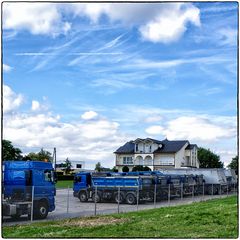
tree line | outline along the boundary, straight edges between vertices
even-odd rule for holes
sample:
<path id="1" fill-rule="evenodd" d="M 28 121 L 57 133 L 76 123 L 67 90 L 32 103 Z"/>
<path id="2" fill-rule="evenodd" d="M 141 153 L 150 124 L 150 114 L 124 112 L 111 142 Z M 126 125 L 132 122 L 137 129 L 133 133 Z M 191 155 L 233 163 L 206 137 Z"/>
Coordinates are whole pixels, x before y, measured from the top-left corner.
<path id="1" fill-rule="evenodd" d="M 31 152 L 26 155 L 23 156 L 22 151 L 18 148 L 14 147 L 11 142 L 11 141 L 6 140 L 2 140 L 2 157 L 3 161 L 14 160 L 26 160 L 41 161 L 45 161 L 52 162 L 53 160 L 51 153 L 45 150 L 43 150 L 43 148 L 37 153 Z"/>

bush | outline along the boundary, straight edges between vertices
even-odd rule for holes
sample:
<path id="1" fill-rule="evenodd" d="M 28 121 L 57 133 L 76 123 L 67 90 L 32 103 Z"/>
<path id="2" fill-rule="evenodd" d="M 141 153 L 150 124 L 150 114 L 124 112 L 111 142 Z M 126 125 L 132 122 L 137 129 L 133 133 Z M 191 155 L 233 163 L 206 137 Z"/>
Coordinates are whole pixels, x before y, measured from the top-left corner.
<path id="1" fill-rule="evenodd" d="M 146 166 L 145 165 L 143 169 L 145 169 L 142 171 L 150 171 L 152 170 L 148 167 Z"/>
<path id="2" fill-rule="evenodd" d="M 74 175 L 59 175 L 57 176 L 58 180 L 58 181 L 63 180 L 74 180 Z"/>
<path id="3" fill-rule="evenodd" d="M 151 169 L 150 168 L 146 166 L 138 165 L 139 166 L 134 166 L 132 170 L 132 172 L 145 171 L 151 171 Z"/>
<path id="4" fill-rule="evenodd" d="M 129 172 L 129 167 L 128 166 L 124 166 L 122 169 L 122 172 Z"/>

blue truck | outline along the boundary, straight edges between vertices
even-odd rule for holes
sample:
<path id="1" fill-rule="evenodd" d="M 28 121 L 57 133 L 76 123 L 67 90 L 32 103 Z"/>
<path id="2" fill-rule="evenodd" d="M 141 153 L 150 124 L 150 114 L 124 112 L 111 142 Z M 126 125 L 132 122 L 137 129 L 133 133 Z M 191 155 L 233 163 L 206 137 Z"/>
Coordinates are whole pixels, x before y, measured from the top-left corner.
<path id="1" fill-rule="evenodd" d="M 139 201 L 153 201 L 156 192 L 156 200 L 165 199 L 169 197 L 174 197 L 179 196 L 170 177 L 157 172 L 142 172 L 120 173 L 99 173 L 81 172 L 76 174 L 75 175 L 74 180 L 73 191 L 73 195 L 78 198 L 82 202 L 86 202 L 90 199 L 93 201 L 100 202 L 113 201 L 119 203 L 135 204 Z M 120 188 L 120 193 L 118 192 Z"/>
<path id="2" fill-rule="evenodd" d="M 56 176 L 53 168 L 52 163 L 48 162 L 32 161 L 5 161 L 3 164 L 3 187 L 2 191 L 3 195 L 2 208 L 3 212 L 3 216 L 10 216 L 13 218 L 18 218 L 23 215 L 27 214 L 30 218 L 31 214 L 31 207 L 33 202 L 33 217 L 36 219 L 43 219 L 47 217 L 48 213 L 54 211 L 55 207 L 55 200 L 56 190 L 55 186 L 56 180 Z"/>
<path id="3" fill-rule="evenodd" d="M 136 204 L 138 200 L 139 201 L 144 201 L 153 200 L 154 192 L 154 188 L 153 188 L 156 177 L 150 175 L 146 175 L 124 176 L 120 174 L 107 173 L 103 174 L 99 174 L 87 172 L 82 172 L 75 174 L 74 178 L 73 193 L 74 197 L 78 197 L 81 202 L 86 202 L 90 199 L 97 202 L 114 201 L 118 203 Z M 159 184 L 160 186 L 160 179 Z"/>

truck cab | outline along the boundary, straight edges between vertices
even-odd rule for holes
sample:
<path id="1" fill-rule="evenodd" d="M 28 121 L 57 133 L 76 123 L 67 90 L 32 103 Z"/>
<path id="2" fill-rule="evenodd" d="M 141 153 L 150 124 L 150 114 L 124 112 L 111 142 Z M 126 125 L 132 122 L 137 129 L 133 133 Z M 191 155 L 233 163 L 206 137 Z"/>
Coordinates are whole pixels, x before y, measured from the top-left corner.
<path id="1" fill-rule="evenodd" d="M 22 215 L 28 214 L 30 217 L 31 211 L 31 205 L 33 202 L 33 212 L 34 218 L 42 219 L 46 218 L 49 212 L 54 211 L 55 207 L 55 199 L 56 191 L 55 187 L 56 177 L 54 170 L 50 162 L 31 161 L 7 161 L 3 163 L 3 216 L 11 216 L 15 218 L 18 218 Z"/>

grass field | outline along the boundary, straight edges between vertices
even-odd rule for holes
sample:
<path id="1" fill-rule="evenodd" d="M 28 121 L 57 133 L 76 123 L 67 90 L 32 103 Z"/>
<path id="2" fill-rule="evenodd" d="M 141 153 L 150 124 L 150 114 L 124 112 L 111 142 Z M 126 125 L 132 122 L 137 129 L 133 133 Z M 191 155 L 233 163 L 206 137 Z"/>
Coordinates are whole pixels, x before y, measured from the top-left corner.
<path id="1" fill-rule="evenodd" d="M 93 217 L 87 217 L 56 221 L 37 223 L 27 225 L 6 227 L 2 228 L 3 237 L 14 238 L 52 238 L 56 237 L 61 238 L 78 238 L 83 237 L 96 238 L 134 238 L 138 237 L 149 238 L 238 238 L 237 196 L 227 198 L 211 200 L 205 202 L 195 203 L 187 205 L 140 211 L 122 214 L 116 214 Z"/>
<path id="2" fill-rule="evenodd" d="M 63 181 L 57 181 L 56 186 L 57 189 L 62 188 L 68 188 L 68 185 L 70 189 L 71 188 L 73 187 L 73 180 L 65 180 Z"/>

